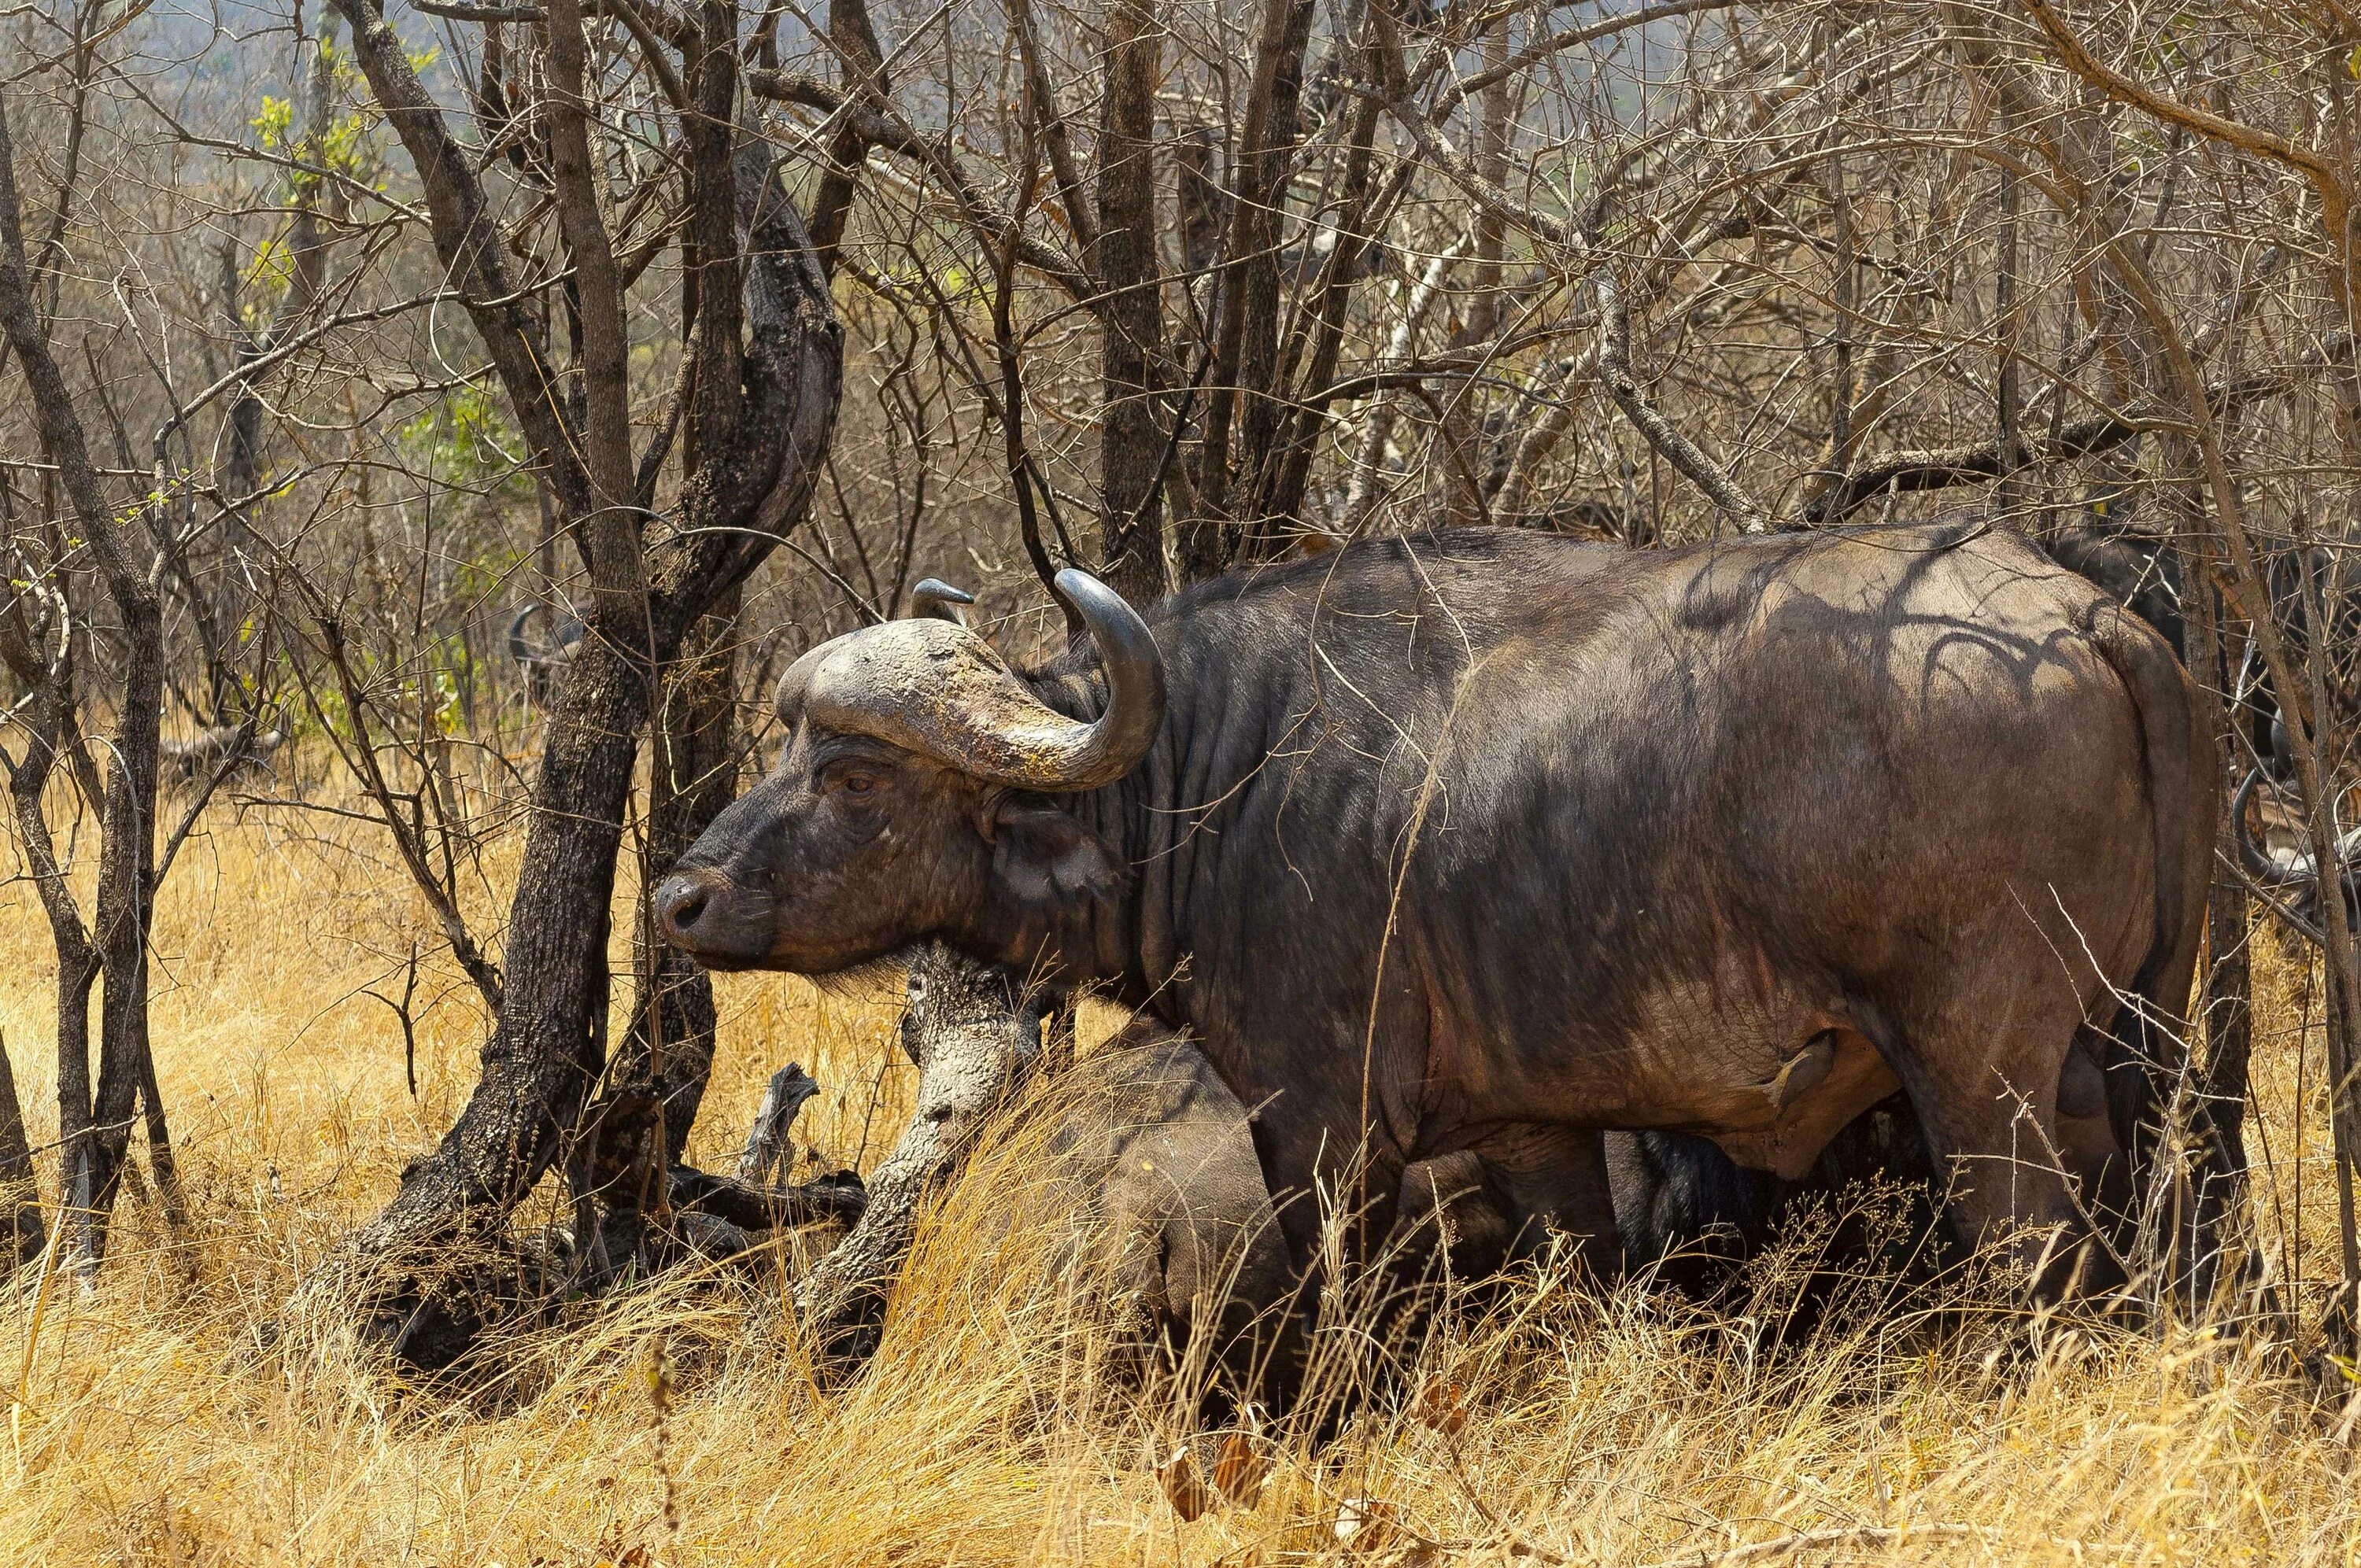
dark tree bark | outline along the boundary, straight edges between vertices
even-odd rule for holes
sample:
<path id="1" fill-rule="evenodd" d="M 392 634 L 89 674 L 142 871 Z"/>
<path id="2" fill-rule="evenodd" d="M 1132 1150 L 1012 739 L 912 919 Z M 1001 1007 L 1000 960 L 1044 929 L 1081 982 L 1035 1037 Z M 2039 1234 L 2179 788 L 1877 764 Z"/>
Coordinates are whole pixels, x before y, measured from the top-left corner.
<path id="1" fill-rule="evenodd" d="M 534 348 L 536 323 L 516 289 L 475 169 L 370 0 L 340 0 L 355 30 L 357 61 L 421 174 L 438 254 L 467 304 L 595 586 L 588 634 L 566 669 L 553 705 L 502 959 L 501 1004 L 470 1102 L 434 1152 L 412 1165 L 388 1210 L 349 1239 L 319 1289 L 360 1288 L 373 1303 L 374 1326 L 416 1360 L 434 1362 L 464 1349 L 467 1315 L 416 1284 L 454 1240 L 490 1233 L 561 1154 L 607 1064 L 610 982 L 606 954 L 617 861 L 642 732 L 677 671 L 690 633 L 805 515 L 832 429 L 841 374 L 841 336 L 813 247 L 769 158 L 734 139 L 736 6 L 708 0 L 676 42 L 685 53 L 689 240 L 697 271 L 684 452 L 691 451 L 666 529 L 652 529 L 628 444 L 629 412 L 618 359 L 626 303 L 607 236 L 591 187 L 587 147 L 558 149 L 561 225 L 582 283 L 581 419 Z M 562 1 L 551 13 L 556 141 L 587 130 L 579 11 Z M 679 988 L 657 974 L 646 1013 L 651 1031 L 697 1028 L 696 987 Z M 665 834 L 703 809 L 704 795 L 664 806 Z"/>
<path id="2" fill-rule="evenodd" d="M 1312 308 L 1300 313 L 1281 367 L 1282 379 L 1296 388 L 1280 433 L 1265 459 L 1257 515 L 1282 522 L 1301 517 L 1320 428 L 1326 416 L 1326 403 L 1315 394 L 1334 380 L 1355 286 L 1363 270 L 1378 197 L 1373 189 L 1375 137 L 1382 106 L 1374 92 L 1362 95 L 1349 138 L 1336 242 L 1315 285 Z M 1383 76 L 1373 52 L 1380 47 L 1372 29 L 1364 59 L 1363 84 L 1371 86 Z M 1275 554 L 1286 542 L 1267 527 L 1261 553 Z"/>
<path id="3" fill-rule="evenodd" d="M 824 273 L 832 275 L 858 180 L 859 165 L 870 142 L 851 115 L 846 115 L 829 148 L 829 165 L 815 193 L 809 225 L 812 243 Z M 846 99 L 857 103 L 875 103 L 889 91 L 882 49 L 863 0 L 830 0 L 828 27 L 829 44 L 838 58 Z"/>
<path id="4" fill-rule="evenodd" d="M 736 697 L 739 595 L 733 588 L 700 620 L 666 686 L 665 700 L 654 726 L 642 886 L 651 890 L 736 795 L 740 747 Z M 678 1161 L 700 1105 L 714 1056 L 716 1009 L 708 973 L 663 938 L 651 921 L 644 921 L 635 938 L 635 1005 L 627 1049 L 643 1058 L 662 1104 L 665 1150 Z"/>
<path id="5" fill-rule="evenodd" d="M 2205 969 L 2200 977 L 2203 1059 L 2199 1077 L 2198 1129 L 2210 1155 L 2197 1198 L 2199 1236 L 2227 1233 L 2244 1198 L 2247 1160 L 2243 1138 L 2253 1044 L 2250 900 L 2245 883 L 2216 861 L 2209 899 Z M 2200 651 L 2209 667 L 2199 672 L 2199 680 L 2214 695 L 2215 746 L 2223 766 L 2222 795 L 2226 801 L 2235 791 L 2238 758 L 2235 711 L 2221 697 L 2225 691 L 2224 650 L 2216 615 L 2208 615 L 2206 647 Z M 2209 1294 L 2213 1261 L 2205 1259 L 2199 1281 L 2202 1294 Z M 2191 598 L 2215 598 L 2210 587 L 2201 587 Z"/>
<path id="6" fill-rule="evenodd" d="M 29 1144 L 5 1042 L 0 1040 L 0 1258 L 13 1258 L 13 1268 L 21 1268 L 38 1260 L 47 1240 L 37 1193 Z"/>
<path id="7" fill-rule="evenodd" d="M 1241 529 L 1252 523 L 1232 516 L 1232 480 L 1271 448 L 1282 411 L 1272 397 L 1277 363 L 1281 296 L 1279 263 L 1286 182 L 1296 140 L 1303 63 L 1313 8 L 1312 0 L 1264 0 L 1257 41 L 1253 76 L 1235 163 L 1235 203 L 1220 282 L 1220 305 L 1195 484 L 1198 512 L 1182 536 L 1182 571 L 1186 580 L 1202 580 L 1227 569 L 1237 551 Z M 1234 455 L 1233 428 L 1241 433 Z"/>
<path id="8" fill-rule="evenodd" d="M 92 941 L 106 981 L 101 1012 L 99 1070 L 89 1125 L 76 1140 L 67 1168 L 68 1208 L 76 1224 L 75 1250 L 82 1267 L 94 1269 L 104 1255 L 105 1229 L 144 1085 L 153 1082 L 148 1030 L 146 962 L 154 875 L 159 723 L 163 682 L 160 603 L 147 548 L 134 525 L 118 521 L 104 499 L 80 418 L 35 308 L 5 104 L 0 102 L 0 325 L 25 375 L 44 453 L 54 467 L 122 625 L 125 656 L 118 723 L 104 785 L 104 838 Z M 150 1105 L 150 1130 L 161 1132 L 161 1108 Z M 170 1175 L 168 1152 L 158 1176 Z M 60 1070 L 61 1095 L 71 1091 Z"/>
<path id="9" fill-rule="evenodd" d="M 1475 378 L 1455 387 L 1444 402 L 1436 439 L 1444 454 L 1434 466 L 1442 521 L 1466 526 L 1488 521 L 1489 444 L 1481 425 Z M 1476 172 L 1496 188 L 1506 189 L 1510 181 L 1509 160 L 1512 83 L 1508 72 L 1510 16 L 1501 12 L 1485 31 L 1481 60 L 1484 74 L 1494 79 L 1477 94 L 1477 113 L 1474 131 Z M 1502 303 L 1507 225 L 1499 209 L 1478 204 L 1474 222 L 1471 291 L 1461 308 L 1462 321 L 1449 345 L 1453 350 L 1469 350 L 1489 342 L 1507 317 Z"/>
<path id="10" fill-rule="evenodd" d="M 40 805 L 65 742 L 73 680 L 72 639 L 54 634 L 52 627 L 26 625 L 21 598 L 0 620 L 0 653 L 29 693 L 21 721 L 27 738 L 24 756 L 11 766 L 10 793 L 21 850 L 49 927 L 57 958 L 55 1014 L 61 1181 L 60 1209 L 61 1220 L 75 1208 L 74 1175 L 91 1169 L 90 1001 L 100 963 L 57 853 Z M 44 645 L 55 635 L 55 652 Z M 8 1179 L 0 1168 L 0 1186 Z"/>
<path id="11" fill-rule="evenodd" d="M 1099 141 L 1098 203 L 1094 269 L 1105 294 L 1103 321 L 1102 525 L 1104 576 L 1111 586 L 1137 606 L 1154 603 L 1166 590 L 1160 486 L 1168 436 L 1159 411 L 1158 367 L 1164 355 L 1159 261 L 1155 217 L 1154 123 L 1162 38 L 1153 0 L 1114 0 L 1107 10 L 1107 85 Z"/>
<path id="12" fill-rule="evenodd" d="M 1213 267 L 1219 258 L 1224 231 L 1229 220 L 1230 206 L 1222 186 L 1219 164 L 1220 145 L 1218 134 L 1211 126 L 1193 126 L 1182 132 L 1175 141 L 1176 191 L 1176 219 L 1180 252 L 1193 291 L 1202 294 L 1196 276 Z"/>
<path id="13" fill-rule="evenodd" d="M 612 1211 L 661 1205 L 668 1168 L 679 1164 L 707 1085 L 714 1056 L 717 1014 L 708 974 L 663 938 L 648 899 L 656 883 L 734 795 L 738 762 L 735 694 L 738 593 L 733 587 L 692 630 L 665 684 L 662 704 L 651 726 L 650 792 L 639 859 L 642 894 L 633 932 L 633 1000 L 630 1024 L 598 1102 L 584 1115 L 585 1135 L 570 1168 L 577 1201 L 593 1199 Z"/>

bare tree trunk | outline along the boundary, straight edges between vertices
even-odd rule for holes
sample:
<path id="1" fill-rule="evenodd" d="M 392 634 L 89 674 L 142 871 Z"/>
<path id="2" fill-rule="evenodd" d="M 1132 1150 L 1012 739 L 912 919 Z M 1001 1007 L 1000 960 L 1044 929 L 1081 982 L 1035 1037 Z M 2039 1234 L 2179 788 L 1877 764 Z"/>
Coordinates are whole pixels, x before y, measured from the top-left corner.
<path id="1" fill-rule="evenodd" d="M 1999 354 L 1995 373 L 1997 431 L 2001 472 L 1994 489 L 1994 509 L 2003 519 L 2023 528 L 2026 484 L 2021 470 L 2026 458 L 2020 430 L 2023 411 L 2018 355 L 2019 197 L 2016 172 L 2004 165 L 1998 173 L 1999 222 L 1994 294 Z M 1850 453 L 1838 472 L 1850 472 Z"/>
<path id="2" fill-rule="evenodd" d="M 354 27 L 358 63 L 421 175 L 438 254 L 458 288 L 594 582 L 594 612 L 553 703 L 502 959 L 501 1003 L 476 1093 L 436 1150 L 409 1168 L 401 1191 L 378 1219 L 351 1236 L 316 1288 L 366 1299 L 372 1328 L 413 1359 L 432 1365 L 463 1353 L 475 1329 L 468 1307 L 437 1292 L 427 1273 L 452 1240 L 491 1234 L 558 1155 L 607 1063 L 610 979 L 606 954 L 619 850 L 642 732 L 690 629 L 728 596 L 804 516 L 832 433 L 841 376 L 841 337 L 812 242 L 785 195 L 775 161 L 737 142 L 737 9 L 730 0 L 707 0 L 675 40 L 687 59 L 681 104 L 688 202 L 684 253 L 696 262 L 695 320 L 683 325 L 697 359 L 684 381 L 685 457 L 671 527 L 653 544 L 631 450 L 623 286 L 596 197 L 580 12 L 566 0 L 551 6 L 554 181 L 582 315 L 580 426 L 537 344 L 539 324 L 512 280 L 483 190 L 468 158 L 369 0 L 341 0 Z M 710 1032 L 689 1014 L 701 989 L 653 987 L 650 1031 Z M 677 821 L 668 806 L 662 831 L 675 834 L 708 797 L 694 792 Z"/>
<path id="3" fill-rule="evenodd" d="M 25 755 L 12 769 L 10 790 L 19 844 L 49 927 L 57 959 L 55 1003 L 60 1163 L 60 1219 L 88 1207 L 86 1192 L 77 1196 L 77 1179 L 91 1170 L 90 995 L 99 972 L 99 962 L 53 843 L 41 806 L 62 745 L 74 683 L 71 638 L 47 626 L 30 630 L 19 620 L 20 609 L 0 619 L 0 652 L 30 692 L 20 719 L 27 735 Z M 36 645 L 36 639 L 55 635 L 55 653 Z"/>
<path id="4" fill-rule="evenodd" d="M 848 115 L 829 144 L 828 164 L 813 200 L 808 231 L 823 273 L 833 273 L 867 144 Z M 829 0 L 828 39 L 837 57 L 846 100 L 855 103 L 877 101 L 888 91 L 883 53 L 864 0 Z"/>
<path id="5" fill-rule="evenodd" d="M 2212 1252 L 2193 1259 L 2192 1304 L 2201 1309 L 2214 1296 L 2222 1254 L 2241 1238 L 2236 1231 L 2247 1166 L 2243 1136 L 2253 1037 L 2249 899 L 2244 882 L 2224 872 L 2217 857 L 2209 894 L 2205 966 L 2201 971 L 2195 1015 L 2202 1022 L 2202 1065 L 2197 1076 L 2196 1130 L 2208 1157 L 2200 1168 L 2194 1198 L 2193 1235 Z M 2239 772 L 2235 711 L 2227 700 L 2229 667 L 2208 550 L 2183 546 L 2187 553 L 2188 662 L 2201 688 L 2207 694 L 2222 798 L 2231 798 Z"/>
<path id="6" fill-rule="evenodd" d="M 104 1255 L 105 1226 L 143 1085 L 152 1081 L 148 1036 L 146 959 L 152 894 L 162 676 L 161 611 L 152 570 L 143 566 L 135 529 L 116 520 L 104 499 L 90 458 L 82 425 L 33 304 L 5 104 L 0 102 L 0 323 L 25 374 L 44 452 L 58 470 L 77 521 L 98 559 L 104 584 L 122 624 L 126 652 L 118 721 L 106 787 L 93 943 L 106 981 L 101 1014 L 99 1076 L 92 1113 L 68 1187 L 78 1224 L 76 1250 L 82 1267 L 93 1270 Z M 150 1113 L 160 1127 L 160 1108 Z"/>
<path id="7" fill-rule="evenodd" d="M 1223 232 L 1230 217 L 1230 203 L 1224 192 L 1218 165 L 1220 150 L 1218 133 L 1209 126 L 1191 126 L 1180 134 L 1175 144 L 1177 227 L 1182 261 L 1190 275 L 1191 291 L 1207 297 L 1197 275 L 1213 267 L 1220 258 Z"/>
<path id="8" fill-rule="evenodd" d="M 4 1039 L 0 1041 L 0 1257 L 13 1257 L 12 1268 L 20 1268 L 36 1261 L 47 1243 L 37 1190 L 29 1143 Z"/>
<path id="9" fill-rule="evenodd" d="M 651 900 L 654 885 L 733 796 L 737 781 L 736 670 L 739 593 L 733 588 L 694 627 L 667 678 L 661 705 L 651 727 L 650 795 L 640 856 L 641 899 L 633 933 L 633 1001 L 630 1025 L 598 1103 L 584 1115 L 589 1144 L 573 1163 L 577 1200 L 594 1198 L 612 1208 L 633 1209 L 662 1199 L 665 1168 L 680 1162 L 709 1077 L 715 1048 L 716 1010 L 708 974 L 664 939 L 654 922 Z"/>
<path id="10" fill-rule="evenodd" d="M 609 978 L 606 952 L 616 857 L 649 698 L 643 667 L 602 638 L 587 637 L 568 668 L 553 708 L 502 960 L 502 1008 L 493 1034 L 481 1051 L 482 1077 L 465 1111 L 433 1156 L 412 1166 L 395 1200 L 370 1229 L 378 1245 L 443 1238 L 459 1227 L 498 1222 L 547 1168 L 560 1133 L 573 1123 L 605 1063 Z"/>
<path id="11" fill-rule="evenodd" d="M 1444 521 L 1463 525 L 1483 522 L 1488 514 L 1485 476 L 1491 465 L 1493 445 L 1482 427 L 1477 402 L 1478 378 L 1470 377 L 1459 383 L 1446 400 L 1435 437 L 1443 455 L 1434 465 Z M 1476 167 L 1480 177 L 1499 189 L 1509 185 L 1512 80 L 1508 72 L 1510 13 L 1499 12 L 1486 33 L 1480 56 L 1484 73 L 1496 78 L 1478 95 L 1476 130 Z M 1454 348 L 1466 348 L 1491 341 L 1506 320 L 1502 296 L 1507 225 L 1498 210 L 1479 205 L 1475 219 L 1472 288 Z"/>
<path id="12" fill-rule="evenodd" d="M 1376 130 L 1383 107 L 1373 93 L 1362 96 L 1349 137 L 1335 243 L 1323 267 L 1310 307 L 1300 313 L 1282 363 L 1281 378 L 1309 393 L 1329 385 L 1334 376 L 1356 281 L 1368 248 L 1378 199 L 1373 191 Z M 1327 419 L 1327 406 L 1301 396 L 1292 400 L 1281 433 L 1266 459 L 1258 485 L 1257 514 L 1267 520 L 1265 554 L 1276 554 L 1286 544 L 1285 530 L 1301 531 L 1303 507 L 1320 431 Z M 1378 48 L 1373 28 L 1360 55 L 1362 84 L 1373 84 L 1381 75 L 1372 65 L 1371 51 Z"/>
<path id="13" fill-rule="evenodd" d="M 1280 298 L 1279 261 L 1285 188 L 1295 143 L 1303 63 L 1313 7 L 1311 0 L 1265 0 L 1257 31 L 1252 86 L 1240 129 L 1235 169 L 1235 203 L 1220 286 L 1220 307 L 1195 486 L 1198 512 L 1183 537 L 1182 576 L 1190 582 L 1216 575 L 1226 568 L 1237 550 L 1240 528 L 1231 515 L 1233 474 L 1249 469 L 1272 444 L 1280 411 L 1270 400 L 1276 368 Z M 1243 433 L 1235 460 L 1231 444 L 1234 426 Z"/>
<path id="14" fill-rule="evenodd" d="M 1110 585 L 1136 605 L 1150 604 L 1163 597 L 1166 581 L 1160 484 L 1168 436 L 1159 415 L 1158 367 L 1163 356 L 1162 304 L 1155 209 L 1154 121 L 1162 37 L 1153 0 L 1113 0 L 1107 10 L 1106 90 L 1099 142 L 1098 200 L 1094 269 L 1103 289 L 1102 540 L 1105 576 Z"/>

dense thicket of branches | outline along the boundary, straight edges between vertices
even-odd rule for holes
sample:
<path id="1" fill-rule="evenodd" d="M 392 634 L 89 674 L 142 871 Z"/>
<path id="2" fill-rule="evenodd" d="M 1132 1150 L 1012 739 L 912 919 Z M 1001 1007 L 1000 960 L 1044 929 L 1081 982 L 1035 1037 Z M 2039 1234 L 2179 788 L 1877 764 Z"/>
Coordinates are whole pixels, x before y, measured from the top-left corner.
<path id="1" fill-rule="evenodd" d="M 578 1192 L 617 1207 L 611 1175 L 680 1147 L 711 1046 L 710 998 L 642 939 L 631 996 L 610 999 L 603 923 L 625 838 L 659 867 L 735 787 L 764 672 L 813 641 L 896 610 L 927 571 L 977 586 L 1019 642 L 1041 636 L 1039 580 L 1077 561 L 1143 600 L 1191 579 L 1386 532 L 1489 521 L 1651 544 L 1970 508 L 2051 542 L 2091 530 L 2136 546 L 2189 624 L 2191 666 L 2218 692 L 2225 777 L 2263 762 L 2237 704 L 2266 685 L 2282 719 L 2283 830 L 2315 867 L 2336 862 L 2355 706 L 2344 555 L 2361 466 L 2355 204 L 2361 36 L 2344 5 L 1644 1 L 1560 6 L 1407 0 L 538 0 L 162 13 L 126 0 L 48 0 L 16 14 L 1 90 L 14 130 L 0 476 L 12 588 L 1 623 L 20 859 L 58 934 L 64 1136 L 93 1152 L 68 1206 L 100 1212 L 142 1092 L 163 1154 L 138 993 L 148 864 L 204 787 L 292 802 L 291 770 L 333 764 L 384 825 L 489 1020 L 484 1090 L 376 1234 L 431 1239 L 500 1215 L 557 1158 L 605 1139 L 639 1152 L 571 1163 Z M 2237 1143 L 2247 889 L 2225 862 L 2214 916 L 2201 1133 Z M 2299 912 L 2326 957 L 2331 1090 L 2348 1211 L 2361 973 L 2343 899 Z M 46 824 L 82 809 L 102 816 L 108 877 L 82 917 Z M 470 925 L 486 844 L 519 823 L 526 849 L 508 921 Z M 161 804 L 141 737 L 160 707 L 167 732 L 226 737 Z M 277 729 L 306 741 L 269 786 L 236 764 Z M 108 1011 L 93 1100 L 81 1017 L 102 969 Z M 537 684 L 505 660 L 503 627 L 533 605 Z"/>

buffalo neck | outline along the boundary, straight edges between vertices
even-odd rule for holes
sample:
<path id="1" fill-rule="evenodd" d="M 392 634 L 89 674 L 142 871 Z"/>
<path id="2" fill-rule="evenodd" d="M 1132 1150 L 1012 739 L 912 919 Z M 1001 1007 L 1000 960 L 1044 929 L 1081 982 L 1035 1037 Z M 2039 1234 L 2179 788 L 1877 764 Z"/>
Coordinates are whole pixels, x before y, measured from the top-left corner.
<path id="1" fill-rule="evenodd" d="M 1169 744 L 1169 732 L 1160 735 L 1151 756 L 1114 784 L 1096 789 L 1050 796 L 1049 801 L 1100 840 L 1125 872 L 1121 887 L 1109 896 L 1068 909 L 1049 924 L 1045 957 L 1072 980 L 1113 988 L 1126 1003 L 1141 1001 L 1144 957 L 1139 950 L 1140 899 L 1151 869 L 1143 864 L 1157 755 Z M 1072 718 L 1095 722 L 1107 703 L 1104 681 L 1093 665 L 1085 672 L 1052 669 L 1027 681 L 1045 704 Z"/>

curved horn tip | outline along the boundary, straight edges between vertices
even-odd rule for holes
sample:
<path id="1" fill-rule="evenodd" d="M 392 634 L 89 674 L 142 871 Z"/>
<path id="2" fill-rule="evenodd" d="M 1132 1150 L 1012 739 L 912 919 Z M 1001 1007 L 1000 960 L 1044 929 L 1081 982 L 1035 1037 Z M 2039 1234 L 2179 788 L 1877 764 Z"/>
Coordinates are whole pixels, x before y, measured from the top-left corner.
<path id="1" fill-rule="evenodd" d="M 976 601 L 974 595 L 931 576 L 919 581 L 910 589 L 910 612 L 913 617 L 922 619 L 932 618 L 964 626 L 965 621 L 958 608 L 973 606 Z"/>
<path id="2" fill-rule="evenodd" d="M 973 605 L 976 601 L 974 595 L 933 577 L 928 577 L 918 582 L 911 590 L 911 598 L 915 603 L 949 603 L 961 605 Z"/>
<path id="3" fill-rule="evenodd" d="M 1068 566 L 1060 570 L 1053 578 L 1053 585 L 1060 593 L 1070 598 L 1085 598 L 1094 593 L 1121 598 L 1095 576 L 1075 566 Z"/>

